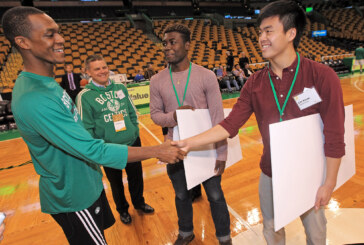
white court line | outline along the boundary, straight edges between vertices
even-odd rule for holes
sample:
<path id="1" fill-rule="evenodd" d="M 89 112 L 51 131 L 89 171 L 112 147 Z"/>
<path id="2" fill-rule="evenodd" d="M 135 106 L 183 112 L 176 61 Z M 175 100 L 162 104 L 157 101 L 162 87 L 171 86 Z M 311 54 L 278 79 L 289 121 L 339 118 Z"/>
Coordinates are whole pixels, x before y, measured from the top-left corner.
<path id="1" fill-rule="evenodd" d="M 163 144 L 162 143 L 159 138 L 154 135 L 143 123 L 139 121 L 139 124 L 153 137 L 159 144 Z"/>
<path id="2" fill-rule="evenodd" d="M 260 235 L 255 232 L 254 230 L 247 221 L 242 218 L 237 212 L 228 205 L 227 205 L 229 212 L 248 230 L 251 230 L 256 236 L 260 238 Z"/>
<path id="3" fill-rule="evenodd" d="M 356 80 L 354 83 L 354 87 L 359 90 L 359 91 L 364 92 L 364 90 L 362 90 L 359 86 L 358 88 L 357 83 L 361 80 Z"/>
<path id="4" fill-rule="evenodd" d="M 259 237 L 259 236 L 252 228 L 247 221 L 246 221 L 233 209 L 228 205 L 227 206 L 229 211 L 240 223 L 244 225 L 244 226 L 247 230 L 251 230 L 252 231 Z M 139 124 L 155 139 L 158 143 L 162 143 L 159 139 L 159 138 L 154 135 L 144 124 L 139 121 Z"/>

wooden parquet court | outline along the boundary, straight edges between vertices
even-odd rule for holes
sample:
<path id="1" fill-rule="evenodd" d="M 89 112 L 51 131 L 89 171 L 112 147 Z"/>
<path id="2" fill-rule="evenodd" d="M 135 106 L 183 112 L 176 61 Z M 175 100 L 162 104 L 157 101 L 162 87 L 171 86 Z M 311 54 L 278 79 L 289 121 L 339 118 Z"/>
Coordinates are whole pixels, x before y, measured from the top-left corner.
<path id="1" fill-rule="evenodd" d="M 49 215 L 40 212 L 38 187 L 38 177 L 32 165 L 27 165 L 0 171 L 0 210 L 14 210 L 16 214 L 6 219 L 6 230 L 1 244 L 7 245 L 34 244 L 68 244 L 61 229 Z M 156 165 L 157 159 L 152 159 L 143 162 L 144 180 L 144 195 L 146 202 L 155 208 L 155 213 L 151 215 L 144 215 L 139 213 L 130 206 L 129 211 L 133 219 L 132 224 L 128 226 L 121 223 L 113 202 L 110 188 L 106 178 L 104 182 L 106 192 L 117 221 L 115 225 L 106 231 L 106 237 L 109 245 L 122 244 L 129 245 L 148 244 L 153 245 L 172 244 L 178 234 L 177 219 L 174 202 L 174 193 L 164 165 Z M 229 208 L 231 220 L 231 236 L 235 237 L 253 226 L 261 223 L 258 194 L 258 182 L 260 173 L 259 161 L 262 150 L 261 137 L 253 115 L 239 132 L 244 159 L 239 163 L 226 170 L 223 176 L 222 185 Z M 354 104 L 354 120 L 357 173 L 350 181 L 334 193 L 333 198 L 338 204 L 340 208 L 364 208 L 364 80 L 364 75 L 350 75 L 341 79 L 345 105 Z M 203 197 L 193 204 L 194 208 L 194 230 L 196 237 L 192 244 L 217 244 L 214 227 L 207 198 L 203 192 Z M 31 159 L 23 139 L 18 139 L 0 142 L 0 168 L 21 164 Z M 158 140 L 162 141 L 162 130 L 152 122 L 149 115 L 144 115 L 139 118 L 141 123 L 140 132 L 143 146 L 158 144 Z M 237 99 L 224 100 L 224 108 L 231 108 Z M 130 194 L 126 191 L 127 200 L 130 200 Z"/>

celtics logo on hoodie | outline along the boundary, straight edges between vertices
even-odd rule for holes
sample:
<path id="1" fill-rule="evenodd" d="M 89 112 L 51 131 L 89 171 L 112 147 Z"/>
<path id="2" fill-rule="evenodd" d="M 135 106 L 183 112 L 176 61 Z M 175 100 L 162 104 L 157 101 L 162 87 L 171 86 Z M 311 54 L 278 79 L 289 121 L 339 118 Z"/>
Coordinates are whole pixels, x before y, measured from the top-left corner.
<path id="1" fill-rule="evenodd" d="M 110 99 L 107 103 L 107 107 L 110 111 L 115 112 L 116 112 L 120 109 L 120 105 L 119 101 L 114 99 Z"/>

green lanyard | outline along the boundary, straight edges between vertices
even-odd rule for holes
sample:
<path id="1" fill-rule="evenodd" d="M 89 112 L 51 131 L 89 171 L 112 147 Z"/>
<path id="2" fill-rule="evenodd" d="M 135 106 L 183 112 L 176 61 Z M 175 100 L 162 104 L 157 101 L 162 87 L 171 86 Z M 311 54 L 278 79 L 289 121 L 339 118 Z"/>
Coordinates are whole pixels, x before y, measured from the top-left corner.
<path id="1" fill-rule="evenodd" d="M 275 89 L 270 75 L 270 73 L 268 70 L 268 74 L 270 81 L 271 86 L 273 93 L 277 106 L 280 116 L 280 121 L 283 121 L 282 116 L 287 103 L 293 88 L 296 81 L 297 75 L 299 70 L 300 62 L 300 57 L 298 53 L 299 52 L 296 52 L 298 59 L 298 61 L 295 74 L 290 88 L 285 100 L 285 101 L 282 108 L 280 106 Z"/>
<path id="2" fill-rule="evenodd" d="M 113 85 L 112 91 L 113 93 L 113 98 L 115 99 L 115 86 L 114 82 L 111 80 L 110 81 L 110 85 Z M 100 95 L 104 94 L 100 91 L 99 87 L 94 84 L 94 85 L 96 89 L 99 93 Z M 111 102 L 114 107 L 115 105 L 115 101 L 116 100 L 113 101 L 108 99 L 107 101 L 110 101 L 110 104 Z"/>
<path id="3" fill-rule="evenodd" d="M 169 71 L 171 80 L 175 94 L 175 95 L 177 99 L 178 105 L 181 106 L 183 105 L 185 99 L 187 88 L 189 83 L 190 75 L 191 71 L 192 63 L 190 62 L 188 74 L 187 80 L 184 93 L 183 98 L 182 104 L 181 104 L 175 87 L 172 76 L 172 70 L 171 65 Z"/>

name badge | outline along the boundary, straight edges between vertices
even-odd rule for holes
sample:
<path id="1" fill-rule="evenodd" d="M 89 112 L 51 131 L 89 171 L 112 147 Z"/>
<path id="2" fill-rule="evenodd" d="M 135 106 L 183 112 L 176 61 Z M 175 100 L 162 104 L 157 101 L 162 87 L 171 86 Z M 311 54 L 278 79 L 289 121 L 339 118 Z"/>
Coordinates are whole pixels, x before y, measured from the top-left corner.
<path id="1" fill-rule="evenodd" d="M 119 99 L 123 99 L 125 96 L 125 95 L 122 90 L 120 90 L 116 92 L 117 96 Z"/>
<path id="2" fill-rule="evenodd" d="M 126 130 L 126 127 L 124 118 L 122 114 L 118 114 L 116 115 L 112 115 L 113 120 L 114 124 L 115 131 L 118 132 Z"/>
<path id="3" fill-rule="evenodd" d="M 314 87 L 310 88 L 304 88 L 303 92 L 297 95 L 293 96 L 294 99 L 301 111 L 302 110 L 303 110 L 322 101 L 322 100 Z"/>

